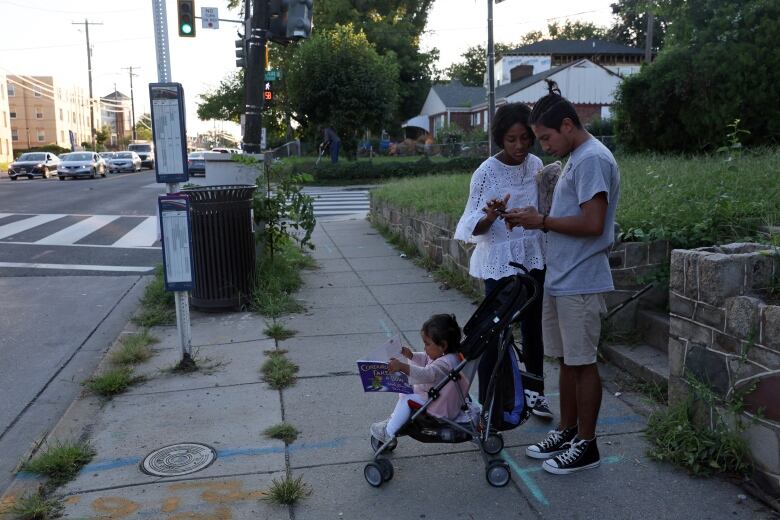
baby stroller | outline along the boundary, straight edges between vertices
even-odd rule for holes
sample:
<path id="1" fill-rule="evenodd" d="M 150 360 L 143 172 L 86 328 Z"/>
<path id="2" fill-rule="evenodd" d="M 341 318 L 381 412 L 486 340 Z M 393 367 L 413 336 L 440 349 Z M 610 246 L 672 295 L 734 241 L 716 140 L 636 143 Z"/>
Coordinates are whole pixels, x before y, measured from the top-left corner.
<path id="1" fill-rule="evenodd" d="M 423 443 L 451 443 L 474 442 L 479 449 L 486 466 L 486 479 L 491 486 L 500 487 L 507 485 L 511 478 L 510 467 L 501 459 L 493 458 L 503 450 L 504 442 L 500 431 L 523 424 L 531 414 L 531 406 L 521 397 L 521 411 L 514 424 L 508 425 L 500 415 L 497 391 L 501 386 L 501 377 L 512 377 L 512 372 L 502 368 L 512 358 L 506 354 L 515 349 L 511 333 L 512 324 L 520 321 L 526 311 L 538 297 L 539 288 L 523 266 L 510 261 L 510 265 L 523 271 L 504 280 L 487 296 L 463 328 L 464 336 L 460 349 L 463 359 L 447 376 L 428 391 L 428 399 L 421 405 L 411 402 L 412 415 L 396 434 L 384 443 L 371 436 L 371 445 L 374 452 L 373 461 L 364 466 L 364 477 L 371 486 L 378 487 L 393 478 L 393 465 L 386 455 L 397 447 L 397 437 L 405 435 Z M 459 392 L 463 411 L 469 410 L 470 398 L 457 383 L 461 377 L 467 377 L 469 382 L 473 382 L 480 360 L 487 353 L 489 362 L 495 359 L 492 369 L 487 371 L 488 379 L 480 381 L 481 413 L 473 414 L 468 422 L 457 422 L 427 414 L 426 410 L 445 391 Z M 513 384 L 532 388 L 538 385 L 533 376 L 522 372 L 520 381 Z"/>

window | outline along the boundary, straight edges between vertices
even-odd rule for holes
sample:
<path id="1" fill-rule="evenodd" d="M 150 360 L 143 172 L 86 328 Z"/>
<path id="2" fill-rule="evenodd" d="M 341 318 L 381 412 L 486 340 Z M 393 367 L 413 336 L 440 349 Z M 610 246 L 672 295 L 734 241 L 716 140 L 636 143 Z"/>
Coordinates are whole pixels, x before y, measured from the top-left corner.
<path id="1" fill-rule="evenodd" d="M 35 109 L 35 113 L 36 119 L 43 119 L 44 117 L 42 110 L 43 109 L 39 106 L 36 106 Z"/>
<path id="2" fill-rule="evenodd" d="M 16 119 L 17 117 L 17 112 L 15 110 L 11 110 L 13 111 L 10 111 L 10 119 Z"/>
<path id="3" fill-rule="evenodd" d="M 7 87 L 8 96 L 10 97 L 14 97 L 15 95 L 15 86 L 9 83 Z"/>
<path id="4" fill-rule="evenodd" d="M 59 112 L 59 117 L 60 121 L 63 121 L 63 111 L 60 107 Z"/>
<path id="5" fill-rule="evenodd" d="M 17 141 L 19 140 L 18 133 L 18 129 L 12 128 L 11 132 L 12 136 L 12 141 Z"/>
<path id="6" fill-rule="evenodd" d="M 65 141 L 65 137 L 64 130 L 61 130 L 60 132 L 61 134 L 60 141 L 63 142 Z"/>
<path id="7" fill-rule="evenodd" d="M 42 129 L 38 129 L 36 130 L 37 136 L 37 141 L 40 142 L 44 142 L 45 140 L 45 131 Z"/>
<path id="8" fill-rule="evenodd" d="M 39 87 L 33 87 L 33 93 L 34 97 L 41 97 L 42 95 L 41 91 Z"/>

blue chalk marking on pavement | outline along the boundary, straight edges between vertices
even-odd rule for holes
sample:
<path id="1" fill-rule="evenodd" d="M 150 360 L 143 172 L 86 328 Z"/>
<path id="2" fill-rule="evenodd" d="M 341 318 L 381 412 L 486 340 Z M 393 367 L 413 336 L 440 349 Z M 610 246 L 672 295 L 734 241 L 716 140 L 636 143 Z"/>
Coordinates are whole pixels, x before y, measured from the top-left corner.
<path id="1" fill-rule="evenodd" d="M 381 326 L 387 337 L 391 337 L 392 336 L 392 332 L 383 319 L 379 320 Z"/>
<path id="2" fill-rule="evenodd" d="M 536 484 L 529 474 L 531 469 L 542 469 L 540 468 L 521 468 L 508 453 L 506 450 L 502 450 L 501 457 L 508 463 L 510 467 L 521 479 L 537 501 L 546 506 L 549 506 L 549 502 L 541 490 Z"/>
<path id="3" fill-rule="evenodd" d="M 111 459 L 104 461 L 95 463 L 84 466 L 81 471 L 86 472 L 106 470 L 114 469 L 130 465 L 135 465 L 139 463 L 143 460 L 141 457 L 127 457 L 123 458 Z"/>
<path id="4" fill-rule="evenodd" d="M 606 426 L 614 426 L 622 424 L 644 422 L 644 417 L 637 415 L 629 415 L 625 416 L 621 416 L 603 417 L 598 419 L 597 426 L 603 427 Z M 547 433 L 552 428 L 549 426 L 530 426 L 523 429 L 526 431 L 532 433 Z"/>

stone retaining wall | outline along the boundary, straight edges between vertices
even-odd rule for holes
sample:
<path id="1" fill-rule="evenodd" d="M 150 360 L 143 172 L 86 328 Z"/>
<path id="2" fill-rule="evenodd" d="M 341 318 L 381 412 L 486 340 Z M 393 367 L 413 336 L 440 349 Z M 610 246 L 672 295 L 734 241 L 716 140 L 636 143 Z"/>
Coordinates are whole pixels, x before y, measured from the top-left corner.
<path id="1" fill-rule="evenodd" d="M 692 377 L 706 384 L 719 398 L 724 399 L 736 389 L 745 391 L 748 414 L 753 423 L 745 433 L 765 488 L 780 494 L 780 398 L 776 395 L 760 406 L 766 398 L 770 387 L 778 388 L 780 367 L 780 302 L 766 301 L 767 289 L 780 280 L 780 251 L 761 244 L 742 243 L 691 250 L 674 250 L 671 255 L 670 276 L 670 326 L 669 355 L 670 375 L 669 396 L 671 404 L 686 399 L 693 393 L 688 381 Z M 749 413 L 760 410 L 756 416 Z"/>

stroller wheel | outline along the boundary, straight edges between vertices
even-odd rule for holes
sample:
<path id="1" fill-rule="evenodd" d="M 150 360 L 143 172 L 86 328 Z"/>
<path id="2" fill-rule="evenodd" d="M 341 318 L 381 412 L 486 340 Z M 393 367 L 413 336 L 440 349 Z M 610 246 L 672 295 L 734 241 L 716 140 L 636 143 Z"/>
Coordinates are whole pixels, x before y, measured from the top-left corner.
<path id="1" fill-rule="evenodd" d="M 366 480 L 370 485 L 374 487 L 380 487 L 384 480 L 382 470 L 379 464 L 375 462 L 367 463 L 364 469 L 364 476 Z"/>
<path id="2" fill-rule="evenodd" d="M 484 442 L 483 445 L 485 452 L 491 455 L 496 455 L 502 450 L 504 446 L 504 442 L 502 436 L 498 434 L 494 434 L 490 433 Z"/>
<path id="3" fill-rule="evenodd" d="M 511 478 L 511 474 L 508 465 L 502 461 L 495 460 L 490 462 L 486 471 L 486 478 L 489 484 L 494 487 L 503 487 L 507 485 Z"/>
<path id="4" fill-rule="evenodd" d="M 375 453 L 382 447 L 383 443 L 377 439 L 372 435 L 370 439 L 372 449 Z M 397 446 L 397 440 L 393 439 L 388 445 L 384 452 L 391 452 L 395 450 Z"/>
<path id="5" fill-rule="evenodd" d="M 379 458 L 375 461 L 380 467 L 382 475 L 384 481 L 388 481 L 392 479 L 394 474 L 394 470 L 391 461 L 385 458 Z"/>

